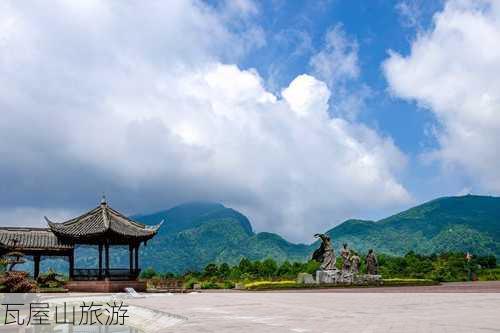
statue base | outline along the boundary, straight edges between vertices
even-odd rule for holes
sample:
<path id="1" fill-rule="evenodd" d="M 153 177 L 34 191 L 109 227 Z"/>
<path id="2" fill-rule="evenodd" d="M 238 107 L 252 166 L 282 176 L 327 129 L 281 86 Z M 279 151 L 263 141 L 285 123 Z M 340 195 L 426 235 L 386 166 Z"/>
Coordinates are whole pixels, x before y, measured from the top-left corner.
<path id="1" fill-rule="evenodd" d="M 382 280 L 381 275 L 357 274 L 336 269 L 331 270 L 320 270 L 316 271 L 316 278 L 315 280 L 316 284 L 351 285 L 377 285 L 381 284 Z"/>

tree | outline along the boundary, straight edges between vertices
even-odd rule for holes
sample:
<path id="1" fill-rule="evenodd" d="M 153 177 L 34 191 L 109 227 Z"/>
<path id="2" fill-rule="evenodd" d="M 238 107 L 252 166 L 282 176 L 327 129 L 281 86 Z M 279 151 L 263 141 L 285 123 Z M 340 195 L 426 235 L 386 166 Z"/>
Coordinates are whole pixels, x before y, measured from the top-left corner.
<path id="1" fill-rule="evenodd" d="M 252 262 L 246 258 L 242 258 L 238 266 L 241 273 L 251 273 L 252 267 Z"/>
<path id="2" fill-rule="evenodd" d="M 219 273 L 219 271 L 217 265 L 213 263 L 210 263 L 205 267 L 203 272 L 203 276 L 208 278 L 213 277 L 218 277 Z"/>
<path id="3" fill-rule="evenodd" d="M 276 263 L 273 259 L 269 258 L 262 262 L 261 269 L 261 276 L 268 278 L 270 278 L 276 275 L 277 268 L 277 264 Z"/>
<path id="4" fill-rule="evenodd" d="M 289 261 L 284 261 L 280 266 L 278 269 L 277 274 L 277 275 L 281 277 L 288 276 L 292 275 L 292 266 Z"/>
<path id="5" fill-rule="evenodd" d="M 229 277 L 231 269 L 229 265 L 226 263 L 222 263 L 219 268 L 219 275 L 221 278 L 226 279 Z"/>
<path id="6" fill-rule="evenodd" d="M 147 268 L 141 272 L 140 277 L 143 279 L 150 279 L 158 275 L 158 273 L 151 267 L 149 267 Z"/>
<path id="7" fill-rule="evenodd" d="M 13 271 L 15 265 L 25 263 L 26 261 L 24 258 L 24 253 L 16 251 L 8 253 L 6 253 L 4 258 L 6 262 L 9 266 L 8 267 L 8 271 Z"/>
<path id="8" fill-rule="evenodd" d="M 319 268 L 320 267 L 320 263 L 314 260 L 309 260 L 308 262 L 303 265 L 302 271 L 310 274 L 314 274 Z"/>

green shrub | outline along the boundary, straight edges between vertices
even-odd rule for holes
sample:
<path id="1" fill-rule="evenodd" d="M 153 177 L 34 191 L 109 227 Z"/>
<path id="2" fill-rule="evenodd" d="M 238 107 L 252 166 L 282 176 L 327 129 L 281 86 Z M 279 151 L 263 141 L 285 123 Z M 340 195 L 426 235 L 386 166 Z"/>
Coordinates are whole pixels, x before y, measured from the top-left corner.
<path id="1" fill-rule="evenodd" d="M 223 286 L 223 284 L 211 281 L 204 281 L 202 282 L 201 283 L 201 289 L 221 289 Z"/>
<path id="2" fill-rule="evenodd" d="M 184 283 L 184 288 L 188 289 L 192 289 L 194 284 L 195 284 L 199 283 L 198 279 L 194 277 L 189 277 Z"/>
<path id="3" fill-rule="evenodd" d="M 149 267 L 145 269 L 140 273 L 140 278 L 143 279 L 150 279 L 154 277 L 160 275 L 151 267 Z"/>
<path id="4" fill-rule="evenodd" d="M 495 268 L 491 269 L 485 269 L 481 270 L 478 277 L 480 281 L 493 281 L 500 280 L 500 268 Z"/>
<path id="5" fill-rule="evenodd" d="M 235 283 L 231 281 L 227 281 L 227 280 L 223 282 L 223 288 L 226 289 L 231 289 L 235 288 Z"/>

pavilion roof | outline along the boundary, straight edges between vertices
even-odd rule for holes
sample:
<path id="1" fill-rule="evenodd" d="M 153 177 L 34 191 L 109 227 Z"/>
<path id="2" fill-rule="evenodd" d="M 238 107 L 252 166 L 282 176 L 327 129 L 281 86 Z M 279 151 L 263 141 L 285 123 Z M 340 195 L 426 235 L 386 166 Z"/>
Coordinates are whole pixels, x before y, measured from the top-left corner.
<path id="1" fill-rule="evenodd" d="M 29 251 L 56 250 L 69 250 L 74 247 L 71 243 L 59 238 L 51 231 L 47 228 L 14 227 L 0 227 L 0 248 L 12 250 Z"/>
<path id="2" fill-rule="evenodd" d="M 149 226 L 132 220 L 108 206 L 104 198 L 99 206 L 80 216 L 61 223 L 56 223 L 51 221 L 45 217 L 51 231 L 57 235 L 72 238 L 85 238 L 103 236 L 110 233 L 127 238 L 136 238 L 142 240 L 146 240 L 154 236 L 157 232 L 163 221 L 159 224 L 154 226 Z"/>

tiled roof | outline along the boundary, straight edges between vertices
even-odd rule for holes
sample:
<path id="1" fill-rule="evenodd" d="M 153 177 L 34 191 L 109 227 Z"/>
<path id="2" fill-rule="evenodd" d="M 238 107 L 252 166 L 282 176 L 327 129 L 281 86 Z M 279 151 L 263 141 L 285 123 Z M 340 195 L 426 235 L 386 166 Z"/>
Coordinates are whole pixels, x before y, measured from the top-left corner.
<path id="1" fill-rule="evenodd" d="M 9 227 L 0 227 L 0 247 L 11 249 L 30 250 L 42 250 L 47 249 L 64 250 L 73 248 L 72 244 L 62 239 L 60 239 L 50 230 L 46 228 L 31 228 Z"/>
<path id="2" fill-rule="evenodd" d="M 103 201 L 98 207 L 80 216 L 62 223 L 54 223 L 46 218 L 49 227 L 55 234 L 68 237 L 77 237 L 75 238 L 98 236 L 106 234 L 110 231 L 121 236 L 132 238 L 148 239 L 154 236 L 162 223 L 155 226 L 149 226 L 133 221 L 110 207 Z"/>

